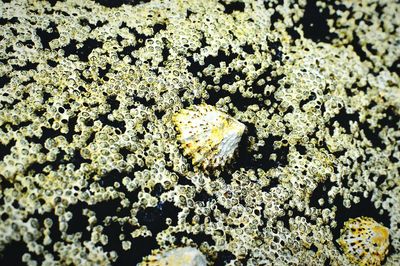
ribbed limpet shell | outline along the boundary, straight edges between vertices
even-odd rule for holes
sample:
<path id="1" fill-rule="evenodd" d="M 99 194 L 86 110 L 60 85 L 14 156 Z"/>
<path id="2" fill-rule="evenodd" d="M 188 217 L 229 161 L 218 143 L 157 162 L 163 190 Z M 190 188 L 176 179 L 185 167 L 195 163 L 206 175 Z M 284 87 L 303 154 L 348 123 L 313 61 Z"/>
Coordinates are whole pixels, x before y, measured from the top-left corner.
<path id="1" fill-rule="evenodd" d="M 341 230 L 341 235 L 337 242 L 338 242 L 348 259 L 353 263 L 360 265 L 380 265 L 388 252 L 389 242 L 389 229 L 375 221 L 375 220 L 369 217 L 359 217 L 354 219 L 350 219 L 344 223 L 344 227 Z"/>
<path id="2" fill-rule="evenodd" d="M 222 167 L 231 160 L 246 128 L 245 125 L 227 114 L 218 110 L 215 107 L 205 104 L 194 105 L 186 109 L 182 109 L 174 115 L 172 119 L 179 134 L 177 137 L 181 144 L 185 156 L 191 156 L 193 165 L 206 169 Z"/>

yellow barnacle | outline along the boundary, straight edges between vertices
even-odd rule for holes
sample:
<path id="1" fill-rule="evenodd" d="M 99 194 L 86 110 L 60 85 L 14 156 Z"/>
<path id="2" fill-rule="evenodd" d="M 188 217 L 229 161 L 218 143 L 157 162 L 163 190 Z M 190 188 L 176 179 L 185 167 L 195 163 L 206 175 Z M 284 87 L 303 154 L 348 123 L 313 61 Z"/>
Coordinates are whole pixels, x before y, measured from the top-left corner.
<path id="1" fill-rule="evenodd" d="M 176 127 L 178 132 L 178 137 L 185 155 L 191 156 L 193 165 L 200 166 L 204 169 L 211 168 L 222 167 L 232 158 L 237 147 L 245 130 L 246 126 L 227 114 L 218 110 L 215 107 L 205 104 L 191 106 L 187 109 L 183 109 L 174 115 L 172 120 Z"/>
<path id="2" fill-rule="evenodd" d="M 338 240 L 338 242 L 348 259 L 353 263 L 360 265 L 380 265 L 388 252 L 389 242 L 389 229 L 378 223 L 373 219 L 369 217 L 359 217 L 354 219 L 350 219 L 344 224 L 344 228 L 341 229 L 341 236 Z"/>

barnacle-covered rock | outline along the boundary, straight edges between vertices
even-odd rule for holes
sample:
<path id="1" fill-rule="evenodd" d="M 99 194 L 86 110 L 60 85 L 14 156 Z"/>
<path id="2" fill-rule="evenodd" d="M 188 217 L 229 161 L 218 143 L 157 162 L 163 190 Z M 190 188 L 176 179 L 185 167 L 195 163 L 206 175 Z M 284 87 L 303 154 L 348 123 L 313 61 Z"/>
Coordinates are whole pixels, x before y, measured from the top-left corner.
<path id="1" fill-rule="evenodd" d="M 173 0 L 135 1 L 32 1 L 1 1 L 0 77 L 0 265 L 126 265 L 125 258 L 134 266 L 156 247 L 152 255 L 163 254 L 181 246 L 199 246 L 211 265 L 325 265 L 347 266 L 352 263 L 336 249 L 332 234 L 338 223 L 338 208 L 371 208 L 390 222 L 390 250 L 384 261 L 387 266 L 400 265 L 400 94 L 399 57 L 400 2 L 396 0 L 330 1 L 248 1 L 226 0 L 188 1 Z M 225 141 L 228 128 L 209 130 L 210 118 L 206 117 L 207 131 L 195 127 L 196 137 L 181 142 L 197 144 L 186 149 L 191 155 L 184 161 L 177 148 L 172 113 L 193 102 L 206 102 L 224 110 L 250 128 L 245 147 L 247 157 L 241 168 L 216 178 L 221 167 L 213 170 L 210 159 L 221 153 L 221 131 Z M 188 109 L 197 114 L 211 113 L 218 117 L 225 117 L 214 108 L 200 105 Z M 195 174 L 189 166 L 191 158 L 199 160 L 197 170 L 207 163 L 214 176 L 209 176 L 203 171 Z M 185 109 L 175 118 L 187 125 L 198 125 L 201 119 L 189 117 Z M 230 142 L 229 155 L 235 147 Z M 228 163 L 221 157 L 218 164 Z"/>
<path id="2" fill-rule="evenodd" d="M 169 265 L 180 266 L 207 266 L 207 261 L 204 255 L 198 250 L 194 248 L 190 247 L 182 247 L 180 248 L 176 248 L 160 254 L 155 254 L 150 256 L 143 261 L 140 265 L 159 266 L 165 266 Z"/>
<path id="3" fill-rule="evenodd" d="M 198 165 L 204 169 L 211 168 L 222 167 L 232 158 L 237 147 L 246 128 L 245 125 L 225 113 L 218 110 L 214 107 L 206 104 L 192 106 L 187 109 L 183 109 L 174 115 L 172 119 L 178 130 L 178 139 L 181 143 L 185 155 L 189 155 L 192 159 L 193 165 Z"/>
<path id="4" fill-rule="evenodd" d="M 380 265 L 388 252 L 389 240 L 389 229 L 378 223 L 373 219 L 369 217 L 359 217 L 354 219 L 350 219 L 344 224 L 344 228 L 341 231 L 341 236 L 337 241 L 350 261 L 359 265 Z"/>

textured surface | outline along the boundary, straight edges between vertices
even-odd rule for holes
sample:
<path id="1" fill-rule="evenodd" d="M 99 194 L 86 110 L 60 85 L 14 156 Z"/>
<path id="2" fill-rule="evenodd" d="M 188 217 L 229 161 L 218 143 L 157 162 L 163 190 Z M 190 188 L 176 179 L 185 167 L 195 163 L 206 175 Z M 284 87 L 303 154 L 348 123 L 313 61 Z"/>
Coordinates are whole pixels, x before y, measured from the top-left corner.
<path id="1" fill-rule="evenodd" d="M 390 243 L 384 265 L 400 265 L 400 114 L 399 81 L 400 6 L 397 0 L 375 1 L 292 1 L 288 0 L 254 1 L 179 0 L 161 1 L 106 1 L 35 1 L 3 1 L 0 6 L 0 265 L 68 265 L 130 265 L 138 263 L 154 250 L 168 250 L 184 246 L 195 247 L 204 254 L 211 265 L 298 265 L 305 261 L 309 265 L 352 265 L 336 241 L 348 218 L 368 216 L 389 229 Z M 236 158 L 216 174 L 197 171 L 190 159 L 183 155 L 172 118 L 178 111 L 202 103 L 213 106 L 247 126 Z"/>
<path id="2" fill-rule="evenodd" d="M 389 242 L 389 230 L 369 217 L 360 217 L 355 219 L 349 219 L 349 221 L 345 222 L 344 227 L 341 231 L 341 236 L 338 240 L 338 242 L 351 262 L 355 263 L 358 265 L 380 265 L 388 252 Z"/>
<path id="3" fill-rule="evenodd" d="M 245 125 L 226 114 L 209 105 L 204 104 L 197 106 L 192 106 L 188 109 L 184 109 L 175 114 L 172 119 L 179 133 L 178 138 L 182 146 L 185 155 L 192 157 L 192 164 L 201 166 L 202 169 L 222 167 L 232 159 L 245 130 Z"/>
<path id="4" fill-rule="evenodd" d="M 140 266 L 148 265 L 149 266 L 173 266 L 206 266 L 207 262 L 205 256 L 201 252 L 194 248 L 188 247 L 178 248 L 167 251 L 161 254 L 150 256 L 147 260 L 140 264 Z"/>

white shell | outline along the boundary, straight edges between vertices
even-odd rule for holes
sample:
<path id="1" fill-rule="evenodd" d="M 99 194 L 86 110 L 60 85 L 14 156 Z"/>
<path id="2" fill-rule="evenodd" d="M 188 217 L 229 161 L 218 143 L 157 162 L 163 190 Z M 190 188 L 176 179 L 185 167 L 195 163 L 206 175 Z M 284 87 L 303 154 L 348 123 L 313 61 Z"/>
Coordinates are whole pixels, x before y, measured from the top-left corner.
<path id="1" fill-rule="evenodd" d="M 173 116 L 173 121 L 179 133 L 178 138 L 182 146 L 185 155 L 191 156 L 193 165 L 201 166 L 204 169 L 222 167 L 232 158 L 237 147 L 246 128 L 245 125 L 225 113 L 218 110 L 214 107 L 206 104 L 202 104 L 189 107 L 190 108 L 181 110 Z"/>
<path id="2" fill-rule="evenodd" d="M 204 255 L 198 250 L 194 248 L 190 247 L 181 247 L 183 248 L 178 248 L 170 250 L 161 254 L 152 255 L 145 259 L 140 265 L 159 266 L 207 266 L 207 261 Z"/>
<path id="3" fill-rule="evenodd" d="M 388 252 L 389 242 L 389 229 L 369 217 L 359 217 L 354 219 L 350 219 L 344 224 L 344 228 L 341 231 L 341 236 L 337 241 L 347 257 L 351 262 L 360 265 L 380 265 Z"/>

